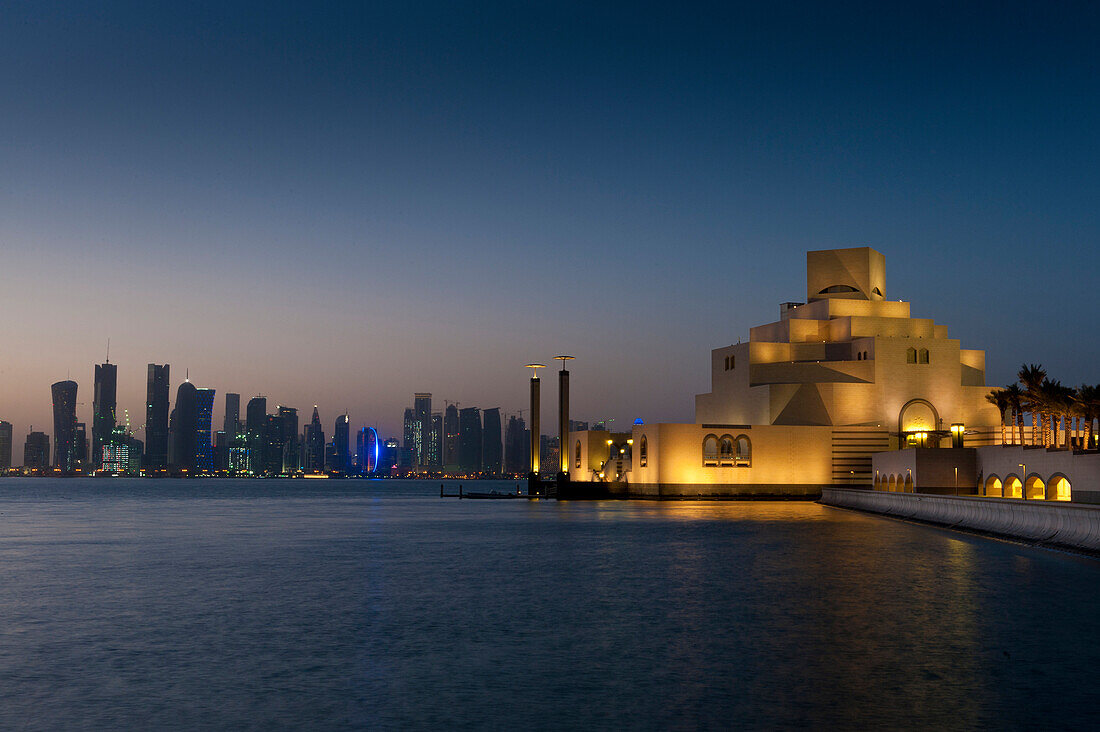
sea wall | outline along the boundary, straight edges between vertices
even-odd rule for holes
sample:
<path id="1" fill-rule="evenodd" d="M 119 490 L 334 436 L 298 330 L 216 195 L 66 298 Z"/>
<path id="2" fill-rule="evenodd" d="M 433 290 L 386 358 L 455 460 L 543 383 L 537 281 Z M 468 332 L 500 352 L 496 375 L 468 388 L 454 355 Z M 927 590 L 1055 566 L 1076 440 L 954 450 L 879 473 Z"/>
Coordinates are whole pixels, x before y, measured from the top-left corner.
<path id="1" fill-rule="evenodd" d="M 1043 544 L 1100 553 L 1100 506 L 1076 505 L 1072 503 L 909 493 L 898 493 L 827 487 L 822 490 L 821 504 L 862 510 L 902 518 L 923 521 L 948 527 L 968 529 Z"/>

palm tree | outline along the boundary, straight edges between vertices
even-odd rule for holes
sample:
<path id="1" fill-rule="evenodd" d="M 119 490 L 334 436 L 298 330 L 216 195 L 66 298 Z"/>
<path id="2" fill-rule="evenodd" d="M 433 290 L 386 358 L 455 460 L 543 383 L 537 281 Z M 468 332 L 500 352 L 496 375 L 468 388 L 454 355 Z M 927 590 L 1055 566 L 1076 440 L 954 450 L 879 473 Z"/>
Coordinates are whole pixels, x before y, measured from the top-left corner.
<path id="1" fill-rule="evenodd" d="M 1095 418 L 1100 415 L 1100 385 L 1083 385 L 1077 389 L 1077 399 L 1084 425 L 1084 432 L 1081 444 L 1083 449 L 1089 449 L 1092 435 L 1092 423 Z"/>
<path id="2" fill-rule="evenodd" d="M 1041 426 L 1041 395 L 1040 391 L 1043 381 L 1046 377 L 1046 372 L 1041 365 L 1031 364 L 1022 365 L 1018 373 L 1018 378 L 1026 398 L 1025 406 L 1032 414 L 1032 445 L 1038 444 L 1038 437 Z"/>
<path id="3" fill-rule="evenodd" d="M 1025 395 L 1019 384 L 1013 383 L 1006 387 L 1002 392 L 1005 396 L 1012 410 L 1013 422 L 1018 431 L 1018 444 L 1023 446 L 1023 406 L 1025 399 Z"/>
<path id="4" fill-rule="evenodd" d="M 997 408 L 1000 417 L 1001 435 L 1001 444 L 1003 447 L 1006 443 L 1006 431 L 1005 412 L 1009 404 L 1007 396 L 1004 389 L 999 388 L 995 388 L 985 395 L 986 400 Z"/>

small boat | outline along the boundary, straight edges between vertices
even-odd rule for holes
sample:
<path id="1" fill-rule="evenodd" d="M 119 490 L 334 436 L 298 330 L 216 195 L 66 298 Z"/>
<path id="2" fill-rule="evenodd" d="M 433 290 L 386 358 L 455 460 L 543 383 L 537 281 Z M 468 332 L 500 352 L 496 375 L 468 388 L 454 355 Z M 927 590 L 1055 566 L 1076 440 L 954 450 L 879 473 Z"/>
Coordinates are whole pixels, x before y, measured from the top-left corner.
<path id="1" fill-rule="evenodd" d="M 517 493 L 505 493 L 494 490 L 489 492 L 466 492 L 461 494 L 461 498 L 478 499 L 512 499 L 522 497 Z"/>

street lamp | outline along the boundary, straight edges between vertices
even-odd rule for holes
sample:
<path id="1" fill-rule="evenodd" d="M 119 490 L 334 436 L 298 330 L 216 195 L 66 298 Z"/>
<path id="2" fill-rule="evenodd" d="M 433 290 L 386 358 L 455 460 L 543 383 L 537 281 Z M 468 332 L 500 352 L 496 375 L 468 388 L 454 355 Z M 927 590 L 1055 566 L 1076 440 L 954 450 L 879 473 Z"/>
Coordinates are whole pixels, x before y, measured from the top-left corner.
<path id="1" fill-rule="evenodd" d="M 1026 464 L 1017 464 L 1022 469 L 1020 474 L 1024 477 L 1021 478 L 1021 497 L 1023 500 L 1027 500 L 1026 491 Z"/>

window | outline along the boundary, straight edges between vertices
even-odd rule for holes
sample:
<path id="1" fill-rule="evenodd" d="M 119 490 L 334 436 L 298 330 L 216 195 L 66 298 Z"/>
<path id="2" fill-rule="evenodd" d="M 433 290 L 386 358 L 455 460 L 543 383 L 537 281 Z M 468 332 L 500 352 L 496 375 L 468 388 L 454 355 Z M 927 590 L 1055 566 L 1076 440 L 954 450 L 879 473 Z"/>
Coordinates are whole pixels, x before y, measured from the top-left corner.
<path id="1" fill-rule="evenodd" d="M 918 359 L 918 363 L 923 364 L 929 364 L 929 353 L 927 349 L 923 348 L 919 350 Z"/>
<path id="2" fill-rule="evenodd" d="M 869 356 L 867 351 L 864 351 L 863 354 L 863 360 L 868 360 Z"/>
<path id="3" fill-rule="evenodd" d="M 640 448 L 640 452 L 639 463 L 640 467 L 647 467 L 647 439 L 644 434 L 641 439 Z"/>
<path id="4" fill-rule="evenodd" d="M 728 435 L 724 435 L 719 442 L 719 465 L 734 465 L 734 444 L 732 438 Z"/>
<path id="5" fill-rule="evenodd" d="M 882 297 L 884 295 L 878 287 L 874 287 L 871 292 L 875 295 Z"/>
<path id="6" fill-rule="evenodd" d="M 863 356 L 862 352 L 857 352 L 857 360 L 862 360 Z"/>
<path id="7" fill-rule="evenodd" d="M 751 466 L 751 443 L 749 439 L 746 435 L 739 435 L 736 440 L 736 447 L 735 464 L 740 467 L 747 467 Z"/>
<path id="8" fill-rule="evenodd" d="M 846 285 L 834 285 L 823 289 L 818 293 L 820 294 L 852 293 L 859 292 L 856 288 Z"/>
<path id="9" fill-rule="evenodd" d="M 915 348 L 909 347 L 906 352 L 906 363 L 913 364 L 917 363 L 917 353 Z"/>
<path id="10" fill-rule="evenodd" d="M 734 356 L 726 356 L 724 362 L 724 370 L 728 371 L 734 369 Z"/>
<path id="11" fill-rule="evenodd" d="M 579 469 L 581 466 L 581 444 L 579 440 L 577 440 L 575 448 L 575 468 Z"/>
<path id="12" fill-rule="evenodd" d="M 718 437 L 712 434 L 705 437 L 703 443 L 703 462 L 704 466 L 716 466 L 718 463 Z"/>

